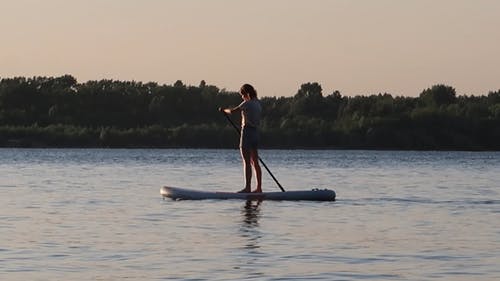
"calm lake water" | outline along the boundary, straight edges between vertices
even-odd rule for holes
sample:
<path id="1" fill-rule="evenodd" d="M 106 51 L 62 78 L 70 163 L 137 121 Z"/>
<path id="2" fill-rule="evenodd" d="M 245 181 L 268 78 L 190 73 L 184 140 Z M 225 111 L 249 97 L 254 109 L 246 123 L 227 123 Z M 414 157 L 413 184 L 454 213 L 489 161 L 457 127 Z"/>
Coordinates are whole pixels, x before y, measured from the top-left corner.
<path id="1" fill-rule="evenodd" d="M 0 149 L 0 280 L 324 280 L 500 280 L 500 152 L 435 152 L 263 150 L 260 155 L 286 190 L 329 188 L 337 192 L 337 202 L 277 202 L 265 201 L 260 204 L 235 200 L 175 201 L 161 199 L 159 189 L 163 185 L 210 190 L 236 191 L 243 187 L 238 150 L 200 150 L 16 149 Z M 268 191 L 280 191 L 266 173 L 263 188 Z"/>

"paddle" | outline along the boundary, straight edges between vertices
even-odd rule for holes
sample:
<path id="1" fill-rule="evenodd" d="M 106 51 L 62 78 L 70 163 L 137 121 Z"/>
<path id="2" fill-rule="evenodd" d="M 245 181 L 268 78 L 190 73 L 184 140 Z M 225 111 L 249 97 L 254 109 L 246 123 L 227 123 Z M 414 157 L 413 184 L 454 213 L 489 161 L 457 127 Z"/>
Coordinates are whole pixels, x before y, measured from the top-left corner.
<path id="1" fill-rule="evenodd" d="M 264 162 L 259 155 L 258 159 L 260 163 L 261 163 L 270 175 L 281 190 L 283 192 L 285 192 L 284 188 L 281 185 Z M 240 129 L 232 120 L 227 113 L 222 110 L 220 110 L 225 116 L 226 118 L 233 127 L 237 132 L 240 136 L 241 134 Z"/>

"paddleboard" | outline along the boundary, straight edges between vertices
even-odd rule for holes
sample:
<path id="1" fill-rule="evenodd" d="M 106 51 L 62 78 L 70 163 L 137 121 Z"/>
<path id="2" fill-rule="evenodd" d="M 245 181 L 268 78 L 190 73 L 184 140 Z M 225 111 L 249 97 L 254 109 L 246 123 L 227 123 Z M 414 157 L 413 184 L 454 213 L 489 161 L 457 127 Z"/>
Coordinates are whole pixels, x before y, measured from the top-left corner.
<path id="1" fill-rule="evenodd" d="M 316 201 L 335 201 L 336 194 L 333 190 L 323 189 L 302 190 L 298 191 L 273 192 L 253 193 L 219 192 L 221 191 L 205 191 L 182 188 L 166 186 L 160 188 L 160 194 L 165 198 L 170 198 L 176 200 L 192 200 L 215 199 L 231 199 L 254 200 L 290 200 L 297 201 L 301 200 Z"/>

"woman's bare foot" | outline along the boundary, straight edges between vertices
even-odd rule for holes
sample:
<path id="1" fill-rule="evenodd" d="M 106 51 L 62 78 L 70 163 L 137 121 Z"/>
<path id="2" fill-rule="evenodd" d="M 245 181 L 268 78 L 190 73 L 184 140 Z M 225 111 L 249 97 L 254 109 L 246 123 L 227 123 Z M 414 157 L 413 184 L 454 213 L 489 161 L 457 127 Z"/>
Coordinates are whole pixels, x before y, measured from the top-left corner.
<path id="1" fill-rule="evenodd" d="M 250 188 L 245 188 L 241 190 L 236 193 L 250 193 L 250 191 L 251 193 Z"/>
<path id="2" fill-rule="evenodd" d="M 252 193 L 262 193 L 262 189 L 260 188 L 258 188 L 254 190 L 253 189 Z"/>

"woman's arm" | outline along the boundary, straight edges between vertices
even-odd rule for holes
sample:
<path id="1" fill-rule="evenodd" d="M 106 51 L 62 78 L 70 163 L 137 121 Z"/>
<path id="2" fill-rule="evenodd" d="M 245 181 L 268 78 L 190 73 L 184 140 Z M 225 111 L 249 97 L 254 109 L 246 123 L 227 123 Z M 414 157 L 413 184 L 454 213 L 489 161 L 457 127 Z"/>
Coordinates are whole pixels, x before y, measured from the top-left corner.
<path id="1" fill-rule="evenodd" d="M 235 112 L 241 111 L 241 106 L 239 105 L 233 108 L 219 108 L 219 111 L 223 112 L 227 114 L 231 114 Z"/>

